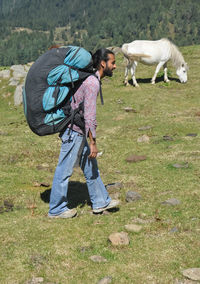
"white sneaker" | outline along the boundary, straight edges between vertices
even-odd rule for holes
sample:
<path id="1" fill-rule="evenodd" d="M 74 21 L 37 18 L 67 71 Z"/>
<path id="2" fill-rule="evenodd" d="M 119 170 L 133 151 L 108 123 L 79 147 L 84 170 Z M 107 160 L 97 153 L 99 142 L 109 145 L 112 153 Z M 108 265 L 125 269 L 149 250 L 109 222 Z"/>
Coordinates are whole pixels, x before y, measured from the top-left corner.
<path id="1" fill-rule="evenodd" d="M 115 199 L 111 200 L 111 201 L 106 207 L 95 209 L 93 209 L 93 213 L 100 213 L 108 209 L 114 208 L 118 206 L 120 203 L 120 201 L 118 200 L 113 200 Z"/>
<path id="2" fill-rule="evenodd" d="M 77 215 L 77 211 L 74 207 L 74 209 L 70 209 L 65 211 L 62 213 L 58 215 L 52 215 L 48 214 L 48 217 L 51 218 L 71 218 L 76 216 Z"/>

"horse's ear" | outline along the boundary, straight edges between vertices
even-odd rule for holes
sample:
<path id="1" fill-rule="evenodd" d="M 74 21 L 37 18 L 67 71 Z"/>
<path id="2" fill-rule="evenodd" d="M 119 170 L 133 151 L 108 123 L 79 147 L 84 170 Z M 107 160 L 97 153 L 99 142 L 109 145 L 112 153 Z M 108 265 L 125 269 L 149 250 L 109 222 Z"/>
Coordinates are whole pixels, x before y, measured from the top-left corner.
<path id="1" fill-rule="evenodd" d="M 185 63 L 186 65 L 186 69 L 189 70 L 189 67 L 187 63 Z"/>

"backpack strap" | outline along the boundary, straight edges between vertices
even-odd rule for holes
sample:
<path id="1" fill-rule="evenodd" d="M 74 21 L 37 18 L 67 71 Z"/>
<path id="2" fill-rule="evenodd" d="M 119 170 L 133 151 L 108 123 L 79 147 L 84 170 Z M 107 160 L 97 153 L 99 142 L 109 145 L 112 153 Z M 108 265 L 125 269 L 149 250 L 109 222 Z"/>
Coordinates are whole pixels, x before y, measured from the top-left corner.
<path id="1" fill-rule="evenodd" d="M 100 86 L 100 92 L 99 90 L 100 94 L 101 104 L 104 105 L 104 103 L 102 91 L 102 86 L 101 88 L 102 83 L 101 80 L 99 80 L 98 76 L 95 74 L 91 74 L 93 75 L 98 79 Z"/>
<path id="2" fill-rule="evenodd" d="M 104 103 L 102 91 L 102 87 L 101 86 L 102 83 L 99 79 L 100 83 L 100 92 L 101 104 L 104 105 Z"/>

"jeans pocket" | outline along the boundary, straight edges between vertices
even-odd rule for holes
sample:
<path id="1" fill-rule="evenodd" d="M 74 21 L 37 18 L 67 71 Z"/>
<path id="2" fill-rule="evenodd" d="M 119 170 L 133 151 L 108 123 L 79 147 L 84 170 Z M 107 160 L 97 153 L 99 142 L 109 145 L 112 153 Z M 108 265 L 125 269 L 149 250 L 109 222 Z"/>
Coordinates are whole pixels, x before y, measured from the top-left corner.
<path id="1" fill-rule="evenodd" d="M 75 133 L 72 133 L 67 131 L 60 137 L 63 144 L 68 143 L 74 142 L 73 141 L 75 136 Z"/>

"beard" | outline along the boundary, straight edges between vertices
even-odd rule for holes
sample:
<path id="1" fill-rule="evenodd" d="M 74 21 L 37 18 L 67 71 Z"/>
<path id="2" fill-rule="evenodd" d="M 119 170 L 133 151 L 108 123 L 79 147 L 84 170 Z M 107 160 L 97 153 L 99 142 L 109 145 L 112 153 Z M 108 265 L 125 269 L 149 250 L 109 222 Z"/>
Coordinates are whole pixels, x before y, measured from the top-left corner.
<path id="1" fill-rule="evenodd" d="M 109 68 L 108 68 L 107 64 L 106 67 L 104 70 L 104 76 L 112 77 L 113 73 L 113 71 Z"/>

